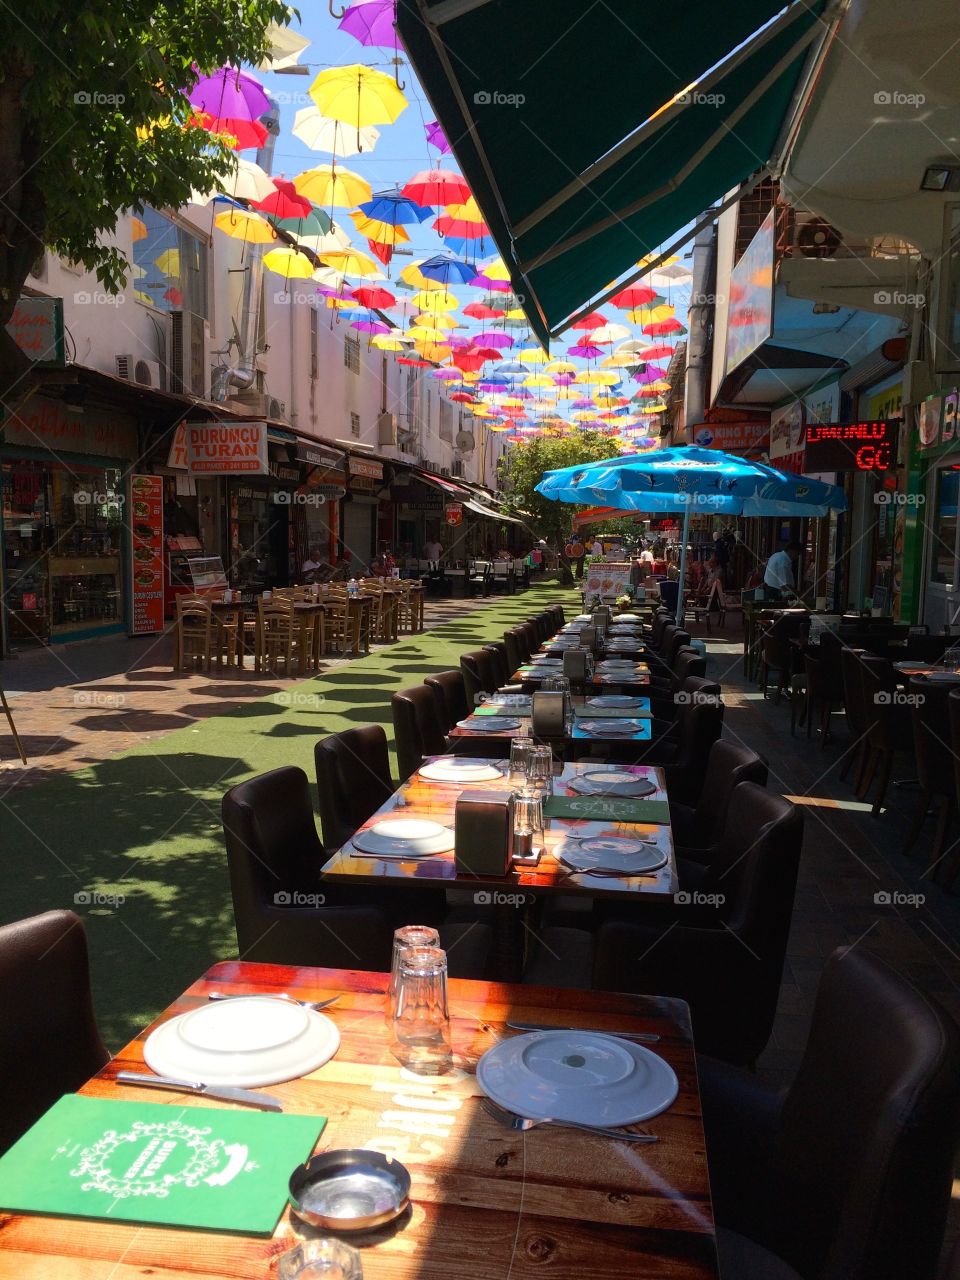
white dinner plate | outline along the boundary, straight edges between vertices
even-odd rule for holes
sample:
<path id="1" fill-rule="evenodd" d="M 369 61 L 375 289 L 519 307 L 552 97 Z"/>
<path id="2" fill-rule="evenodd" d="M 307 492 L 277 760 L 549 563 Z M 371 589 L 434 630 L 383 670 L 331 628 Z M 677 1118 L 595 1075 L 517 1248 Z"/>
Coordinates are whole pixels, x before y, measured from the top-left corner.
<path id="1" fill-rule="evenodd" d="M 502 776 L 502 771 L 495 765 L 451 758 L 447 760 L 436 760 L 424 766 L 418 771 L 420 776 L 429 780 L 459 783 L 467 783 L 489 781 Z"/>
<path id="2" fill-rule="evenodd" d="M 617 695 L 597 695 L 586 700 L 586 707 L 635 708 L 639 710 L 643 708 L 643 701 L 642 697 L 630 695 L 619 694 Z"/>
<path id="3" fill-rule="evenodd" d="M 630 876 L 645 874 L 659 869 L 668 863 L 668 854 L 657 846 L 656 839 L 641 840 L 627 837 L 603 836 L 579 839 L 568 835 L 556 850 L 556 858 L 566 866 L 579 872 L 601 871 L 607 874 Z"/>
<path id="4" fill-rule="evenodd" d="M 647 720 L 636 720 L 624 718 L 607 718 L 597 721 L 576 721 L 576 728 L 591 737 L 633 737 L 645 728 Z"/>
<path id="5" fill-rule="evenodd" d="M 658 790 L 656 784 L 644 777 L 627 771 L 611 769 L 602 771 L 595 771 L 576 776 L 567 785 L 569 790 L 585 795 L 606 795 L 636 798 L 650 795 Z"/>
<path id="6" fill-rule="evenodd" d="M 663 1059 L 643 1045 L 608 1035 L 582 1031 L 561 1030 L 518 1035 L 500 1041 L 480 1058 L 476 1072 L 477 1083 L 498 1106 L 535 1120 L 553 1119 L 602 1126 L 623 1126 L 648 1119 L 667 1109 L 675 1100 L 679 1089 L 676 1073 Z"/>
<path id="7" fill-rule="evenodd" d="M 144 1044 L 144 1059 L 155 1074 L 219 1085 L 257 1087 L 297 1078 L 316 1070 L 333 1057 L 341 1044 L 337 1025 L 324 1014 L 267 996 L 221 1000 L 171 1019 L 153 1031 Z"/>
<path id="8" fill-rule="evenodd" d="M 520 728 L 520 720 L 514 717 L 485 715 L 471 717 L 466 720 L 457 722 L 457 727 L 478 731 L 486 730 L 492 732 L 499 732 Z"/>
<path id="9" fill-rule="evenodd" d="M 620 624 L 633 623 L 639 624 L 642 620 L 640 616 L 632 613 L 621 613 L 616 616 L 614 625 Z"/>

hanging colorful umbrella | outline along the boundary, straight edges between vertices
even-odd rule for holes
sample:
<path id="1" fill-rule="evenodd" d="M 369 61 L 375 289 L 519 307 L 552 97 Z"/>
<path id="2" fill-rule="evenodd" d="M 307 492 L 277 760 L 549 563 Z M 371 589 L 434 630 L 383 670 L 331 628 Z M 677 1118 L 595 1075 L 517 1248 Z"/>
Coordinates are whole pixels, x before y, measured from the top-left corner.
<path id="1" fill-rule="evenodd" d="M 208 204 L 220 195 L 224 195 L 234 200 L 256 201 L 269 196 L 274 190 L 272 179 L 258 164 L 239 156 L 235 156 L 235 170 L 227 177 L 218 180 L 207 192 L 191 191 L 190 202 L 198 204 Z"/>
<path id="2" fill-rule="evenodd" d="M 361 0 L 345 9 L 338 23 L 338 28 L 355 38 L 363 46 L 384 48 L 400 51 L 402 47 L 398 39 L 395 27 L 396 19 L 395 0 Z"/>
<path id="3" fill-rule="evenodd" d="M 553 375 L 575 374 L 577 371 L 577 367 L 572 361 L 556 359 L 549 362 L 545 365 L 544 372 Z"/>
<path id="4" fill-rule="evenodd" d="M 604 355 L 602 348 L 595 346 L 585 340 L 584 341 L 568 348 L 567 354 L 576 358 L 585 359 L 591 359 Z"/>
<path id="5" fill-rule="evenodd" d="M 674 317 L 648 324 L 642 326 L 642 332 L 654 336 L 674 335 L 679 336 L 686 334 L 688 330 Z"/>
<path id="6" fill-rule="evenodd" d="M 481 239 L 490 236 L 490 230 L 486 222 L 474 220 L 463 216 L 459 211 L 467 206 L 451 206 L 449 211 L 437 217 L 431 226 L 452 245 L 455 239 L 460 243 Z M 468 283 L 474 283 L 473 272 Z"/>
<path id="7" fill-rule="evenodd" d="M 510 272 L 502 258 L 498 257 L 485 264 L 481 264 L 477 274 L 470 283 L 479 287 L 486 288 L 498 292 L 508 292 L 512 291 Z"/>
<path id="8" fill-rule="evenodd" d="M 463 308 L 463 314 L 473 319 L 484 320 L 497 318 L 504 315 L 504 310 L 497 309 L 489 307 L 482 303 L 473 302 Z"/>
<path id="9" fill-rule="evenodd" d="M 235 68 L 224 66 L 209 75 L 199 77 L 187 95 L 197 114 L 198 121 L 208 132 L 235 137 L 237 149 L 245 149 L 253 146 L 262 147 L 268 135 L 265 127 L 258 120 L 270 110 L 270 102 L 262 85 L 254 77 Z"/>
<path id="10" fill-rule="evenodd" d="M 404 357 L 402 356 L 397 358 L 397 363 L 403 365 L 428 368 L 431 367 L 431 362 L 419 357 Z"/>
<path id="11" fill-rule="evenodd" d="M 396 352 L 404 350 L 404 345 L 400 338 L 392 332 L 389 334 L 383 334 L 375 335 L 371 340 L 371 346 L 379 350 Z"/>
<path id="12" fill-rule="evenodd" d="M 248 243 L 276 243 L 278 239 L 276 231 L 266 220 L 255 213 L 233 209 L 216 215 L 214 225 L 225 234 L 232 238 L 242 240 Z"/>
<path id="13" fill-rule="evenodd" d="M 366 307 L 381 309 L 392 307 L 396 302 L 396 297 L 386 289 L 376 286 L 361 286 L 351 291 L 351 296 Z"/>
<path id="14" fill-rule="evenodd" d="M 274 191 L 262 200 L 253 202 L 255 208 L 283 219 L 290 218 L 307 217 L 312 211 L 310 200 L 299 193 L 292 182 L 277 178 L 272 178 Z"/>
<path id="15" fill-rule="evenodd" d="M 438 122 L 434 120 L 426 124 L 425 129 L 427 143 L 434 147 L 442 154 L 449 152 L 451 150 L 450 145 L 441 127 Z"/>
<path id="16" fill-rule="evenodd" d="M 325 116 L 315 107 L 306 107 L 297 111 L 291 133 L 312 150 L 326 152 L 345 159 L 362 151 L 371 153 L 380 135 L 376 128 L 368 127 L 355 131 L 342 122 Z"/>
<path id="17" fill-rule="evenodd" d="M 375 318 L 373 319 L 366 319 L 352 320 L 349 327 L 357 332 L 364 333 L 370 335 L 377 335 L 381 336 L 390 334 L 390 326 Z"/>
<path id="18" fill-rule="evenodd" d="M 319 165 L 294 176 L 293 185 L 298 193 L 320 206 L 329 207 L 338 206 L 351 207 L 370 199 L 372 194 L 369 183 L 361 176 L 348 169 L 325 165 Z"/>
<path id="19" fill-rule="evenodd" d="M 467 392 L 453 392 L 449 397 L 451 401 L 459 403 L 467 403 L 472 404 L 476 403 L 475 397 Z"/>
<path id="20" fill-rule="evenodd" d="M 450 256 L 439 254 L 424 260 L 418 264 L 420 274 L 428 280 L 439 282 L 445 289 L 451 284 L 463 284 L 474 276 L 474 268 L 469 264 Z"/>
<path id="21" fill-rule="evenodd" d="M 624 325 L 613 323 L 602 326 L 590 332 L 589 341 L 594 345 L 607 345 L 630 337 L 630 330 Z"/>
<path id="22" fill-rule="evenodd" d="M 312 207 L 306 216 L 276 219 L 272 218 L 271 223 L 276 227 L 298 237 L 316 237 L 328 235 L 334 232 L 332 219 L 322 210 Z"/>
<path id="23" fill-rule="evenodd" d="M 332 223 L 332 230 L 326 234 L 296 237 L 296 246 L 306 252 L 311 252 L 320 257 L 325 254 L 332 252 L 349 249 L 351 247 L 348 237 Z"/>
<path id="24" fill-rule="evenodd" d="M 319 73 L 308 91 L 322 114 L 350 125 L 356 131 L 358 151 L 363 149 L 360 131 L 366 126 L 394 122 L 409 103 L 391 77 L 370 67 L 358 64 L 348 66 L 331 68 Z"/>
<path id="25" fill-rule="evenodd" d="M 418 203 L 408 198 L 397 188 L 377 192 L 360 205 L 360 212 L 368 217 L 387 224 L 398 225 L 420 224 L 431 216 L 431 210 L 422 208 Z"/>
<path id="26" fill-rule="evenodd" d="M 423 311 L 433 312 L 440 311 L 447 312 L 456 310 L 459 305 L 459 301 L 457 297 L 448 291 L 441 285 L 438 288 L 436 284 L 431 289 L 422 289 L 414 295 L 411 301 Z"/>
<path id="27" fill-rule="evenodd" d="M 594 311 L 574 322 L 571 328 L 580 330 L 592 331 L 606 324 L 606 318 L 599 312 Z"/>
<path id="28" fill-rule="evenodd" d="M 464 178 L 455 172 L 438 168 L 417 173 L 402 187 L 402 193 L 420 206 L 456 205 L 466 203 L 472 194 Z"/>
<path id="29" fill-rule="evenodd" d="M 611 304 L 621 309 L 628 309 L 645 306 L 654 302 L 659 296 L 654 289 L 638 284 L 634 284 L 623 289 L 610 299 Z"/>
<path id="30" fill-rule="evenodd" d="M 376 265 L 368 256 L 355 249 L 350 248 L 323 254 L 322 259 L 324 265 L 343 275 L 376 276 L 380 274 Z"/>
<path id="31" fill-rule="evenodd" d="M 650 361 L 662 358 L 668 358 L 673 356 L 674 352 L 674 348 L 665 344 L 659 344 L 650 346 L 642 347 L 639 352 L 640 358 L 645 361 Z"/>
<path id="32" fill-rule="evenodd" d="M 313 275 L 315 268 L 314 262 L 303 253 L 289 246 L 282 246 L 264 253 L 263 265 L 269 270 L 288 279 L 293 278 L 308 278 Z"/>
<path id="33" fill-rule="evenodd" d="M 500 331 L 483 330 L 478 333 L 475 340 L 478 345 L 496 349 L 505 349 L 513 346 L 514 339 L 509 335 Z"/>

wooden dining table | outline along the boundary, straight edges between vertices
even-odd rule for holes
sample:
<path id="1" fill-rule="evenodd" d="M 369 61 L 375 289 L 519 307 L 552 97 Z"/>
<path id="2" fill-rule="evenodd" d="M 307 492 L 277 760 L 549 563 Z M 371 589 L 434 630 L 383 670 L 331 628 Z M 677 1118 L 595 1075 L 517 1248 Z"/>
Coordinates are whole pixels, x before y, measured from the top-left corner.
<path id="1" fill-rule="evenodd" d="M 445 1075 L 417 1077 L 392 1056 L 384 1010 L 387 974 L 263 965 L 230 960 L 215 964 L 79 1091 L 85 1096 L 190 1107 L 233 1107 L 194 1095 L 116 1084 L 118 1070 L 143 1071 L 145 1038 L 161 1022 L 204 1005 L 211 990 L 231 995 L 289 995 L 312 1000 L 340 996 L 327 1013 L 340 1030 L 341 1046 L 330 1062 L 306 1076 L 268 1087 L 287 1112 L 327 1117 L 316 1151 L 365 1147 L 399 1159 L 411 1175 L 410 1206 L 399 1219 L 375 1231 L 340 1235 L 361 1252 L 364 1280 L 573 1280 L 717 1280 L 719 1273 L 689 1007 L 678 999 L 451 980 L 449 990 L 454 1069 Z M 488 1112 L 474 1072 L 483 1053 L 512 1032 L 505 1025 L 509 1019 L 615 1031 L 643 1031 L 660 1037 L 650 1048 L 671 1065 L 679 1080 L 679 1095 L 666 1111 L 643 1123 L 660 1141 L 641 1146 L 546 1124 L 525 1132 L 510 1129 Z M 1 1212 L 0 1275 L 23 1280 L 268 1280 L 283 1252 L 320 1233 L 301 1226 L 286 1208 L 271 1237 Z"/>
<path id="2" fill-rule="evenodd" d="M 652 736 L 650 697 L 640 696 L 632 717 L 628 711 L 622 716 L 592 715 L 584 695 L 576 695 L 571 698 L 574 710 L 574 717 L 562 739 L 556 740 L 556 747 L 561 750 L 572 743 L 648 743 Z M 534 736 L 531 714 L 512 710 L 509 706 L 495 707 L 495 715 L 480 707 L 464 721 L 456 723 L 446 737 L 454 749 L 466 743 L 487 740 L 508 741 L 517 736 Z M 637 720 L 637 728 L 628 735 L 616 731 L 616 722 L 633 718 Z M 485 721 L 491 720 L 495 723 L 500 717 L 516 722 L 516 727 L 499 729 L 486 727 Z M 594 719 L 600 731 L 588 733 L 583 728 L 583 723 Z"/>

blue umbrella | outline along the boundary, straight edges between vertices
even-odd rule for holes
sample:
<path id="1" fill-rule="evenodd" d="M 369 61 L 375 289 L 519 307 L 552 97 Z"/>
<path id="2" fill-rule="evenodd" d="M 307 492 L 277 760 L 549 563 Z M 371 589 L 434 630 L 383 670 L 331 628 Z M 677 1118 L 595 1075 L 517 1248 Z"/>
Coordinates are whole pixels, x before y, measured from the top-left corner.
<path id="1" fill-rule="evenodd" d="M 475 266 L 448 255 L 438 254 L 427 259 L 419 264 L 419 272 L 426 278 L 442 283 L 446 288 L 453 284 L 460 284 L 473 279 L 477 274 Z"/>
<path id="2" fill-rule="evenodd" d="M 373 193 L 372 199 L 359 205 L 359 210 L 369 218 L 392 225 L 418 224 L 433 216 L 433 209 L 420 207 L 412 200 L 402 195 L 399 188 Z"/>
<path id="3" fill-rule="evenodd" d="M 846 498 L 841 488 L 716 450 L 693 446 L 661 449 L 547 472 L 536 489 L 548 499 L 590 505 L 605 505 L 625 510 L 643 512 L 682 511 L 684 516 L 681 543 L 680 583 L 684 581 L 690 515 L 722 513 L 747 516 L 810 517 L 847 509 Z M 683 591 L 678 592 L 678 623 L 682 617 Z"/>

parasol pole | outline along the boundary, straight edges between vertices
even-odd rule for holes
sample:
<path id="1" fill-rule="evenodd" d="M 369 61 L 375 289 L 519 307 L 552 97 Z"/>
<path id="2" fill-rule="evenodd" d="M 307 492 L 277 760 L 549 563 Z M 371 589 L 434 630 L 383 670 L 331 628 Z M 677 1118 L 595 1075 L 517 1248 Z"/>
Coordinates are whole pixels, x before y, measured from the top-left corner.
<path id="1" fill-rule="evenodd" d="M 681 537 L 681 554 L 679 568 L 679 574 L 676 616 L 676 625 L 682 628 L 683 622 L 685 598 L 685 573 L 689 531 L 690 511 L 692 494 L 686 494 Z"/>

